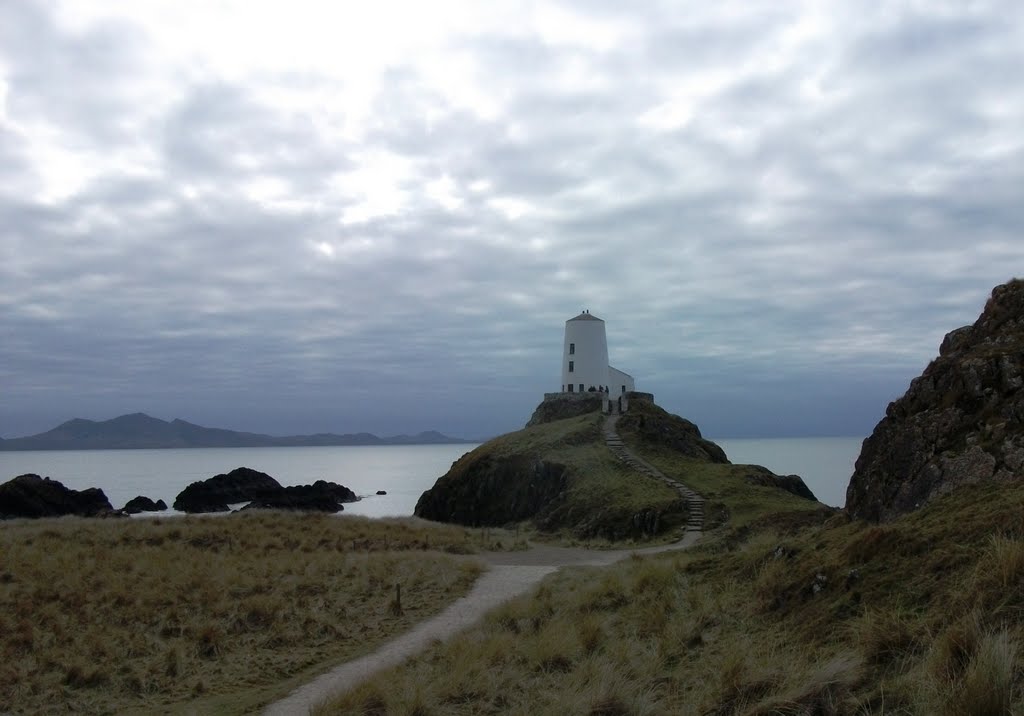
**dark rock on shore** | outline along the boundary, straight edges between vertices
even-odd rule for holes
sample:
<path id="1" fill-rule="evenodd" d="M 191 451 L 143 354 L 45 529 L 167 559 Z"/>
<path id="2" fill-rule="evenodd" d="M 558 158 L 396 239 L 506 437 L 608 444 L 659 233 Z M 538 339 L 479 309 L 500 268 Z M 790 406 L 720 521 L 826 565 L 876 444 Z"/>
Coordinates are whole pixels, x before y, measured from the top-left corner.
<path id="1" fill-rule="evenodd" d="M 217 512 L 229 511 L 229 504 L 259 500 L 271 497 L 281 492 L 284 488 L 272 477 L 264 473 L 245 467 L 239 467 L 226 474 L 220 474 L 205 480 L 191 483 L 177 496 L 173 504 L 175 510 L 192 513 Z"/>
<path id="2" fill-rule="evenodd" d="M 564 465 L 520 455 L 497 457 L 487 454 L 479 456 L 475 450 L 459 459 L 444 477 L 439 478 L 433 487 L 422 494 L 413 513 L 421 518 L 473 526 L 498 526 L 531 518 L 558 498 L 566 486 L 566 469 Z"/>
<path id="3" fill-rule="evenodd" d="M 817 503 L 817 499 L 799 475 L 776 475 L 766 468 L 758 465 L 748 465 L 749 472 L 744 479 L 750 484 L 779 488 L 797 496 Z"/>
<path id="4" fill-rule="evenodd" d="M 14 478 L 0 486 L 0 518 L 11 518 L 24 517 L 33 518 L 62 516 L 66 515 L 93 516 L 113 512 L 112 506 L 102 490 L 94 488 L 79 491 L 68 488 L 58 481 L 32 474 L 25 474 Z"/>
<path id="5" fill-rule="evenodd" d="M 889 405 L 885 416 L 864 443 L 848 488 L 846 506 L 852 516 L 873 521 L 890 520 L 964 484 L 988 480 L 1024 479 L 1024 281 L 1016 279 L 996 287 L 976 323 L 950 332 L 942 342 L 939 356 L 912 382 L 905 395 Z"/>
<path id="6" fill-rule="evenodd" d="M 145 496 L 137 496 L 126 503 L 122 509 L 123 512 L 129 514 L 138 514 L 144 512 L 150 512 L 163 511 L 167 510 L 167 505 L 161 498 L 155 502 L 150 498 Z"/>
<path id="7" fill-rule="evenodd" d="M 275 509 L 332 512 L 338 512 L 344 509 L 342 503 L 358 501 L 358 497 L 349 489 L 339 484 L 319 480 L 311 485 L 292 486 L 284 487 L 278 492 L 252 501 L 244 509 Z"/>

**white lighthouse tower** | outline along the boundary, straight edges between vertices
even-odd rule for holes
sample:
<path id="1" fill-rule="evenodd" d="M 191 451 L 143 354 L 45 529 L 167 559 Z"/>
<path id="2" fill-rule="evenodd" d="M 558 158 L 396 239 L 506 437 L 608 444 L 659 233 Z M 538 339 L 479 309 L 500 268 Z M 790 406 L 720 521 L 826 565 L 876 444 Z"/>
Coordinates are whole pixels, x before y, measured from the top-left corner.
<path id="1" fill-rule="evenodd" d="M 609 384 L 609 367 L 607 341 L 604 321 L 585 311 L 577 316 L 566 321 L 565 328 L 562 367 L 562 392 L 576 392 L 607 391 Z"/>
<path id="2" fill-rule="evenodd" d="M 635 382 L 632 376 L 609 365 L 605 322 L 585 310 L 580 314 L 565 322 L 560 393 L 544 393 L 544 402 L 577 403 L 589 410 L 592 406 L 591 397 L 599 399 L 604 413 L 626 412 L 630 400 L 642 400 L 653 401 L 653 394 L 636 392 Z M 538 407 L 528 426 L 544 422 L 544 413 Z"/>

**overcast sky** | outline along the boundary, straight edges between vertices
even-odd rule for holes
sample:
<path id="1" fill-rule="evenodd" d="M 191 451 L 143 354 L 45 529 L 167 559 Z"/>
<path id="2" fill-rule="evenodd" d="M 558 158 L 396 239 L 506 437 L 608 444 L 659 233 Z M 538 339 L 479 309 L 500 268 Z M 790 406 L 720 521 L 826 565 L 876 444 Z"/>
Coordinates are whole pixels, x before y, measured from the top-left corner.
<path id="1" fill-rule="evenodd" d="M 691 419 L 710 437 L 865 435 L 931 359 L 946 331 L 974 321 L 992 287 L 1024 272 L 1024 6 L 1019 2 L 564 2 L 149 2 L 0 0 L 0 436 L 36 433 L 72 417 L 106 419 L 129 411 L 272 434 L 369 431 L 386 434 L 432 429 L 477 438 L 521 427 L 545 392 L 559 389 L 563 323 L 585 308 L 606 321 L 611 360 L 668 409 Z"/>

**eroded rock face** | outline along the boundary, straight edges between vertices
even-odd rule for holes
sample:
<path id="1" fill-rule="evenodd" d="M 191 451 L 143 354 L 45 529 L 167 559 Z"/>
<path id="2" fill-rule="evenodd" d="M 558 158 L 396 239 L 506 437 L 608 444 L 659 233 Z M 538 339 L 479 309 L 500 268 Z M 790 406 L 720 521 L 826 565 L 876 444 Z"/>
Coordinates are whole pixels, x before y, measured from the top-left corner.
<path id="1" fill-rule="evenodd" d="M 876 521 L 892 519 L 964 484 L 990 479 L 1005 480 L 1024 478 L 1024 281 L 1016 279 L 995 288 L 979 319 L 972 325 L 949 332 L 940 346 L 940 354 L 910 386 L 905 395 L 891 404 L 871 435 L 865 440 L 847 491 L 847 508 L 854 517 Z"/>
<path id="2" fill-rule="evenodd" d="M 434 486 L 422 494 L 417 503 L 414 514 L 421 518 L 473 526 L 498 526 L 531 518 L 557 501 L 566 486 L 566 469 L 564 465 L 521 455 L 502 457 L 487 455 L 480 457 L 471 452 L 455 463 L 449 473 L 438 479 Z"/>
<path id="3" fill-rule="evenodd" d="M 10 480 L 0 486 L 0 518 L 25 517 L 29 518 L 50 517 L 69 515 L 94 516 L 112 512 L 112 506 L 102 490 L 94 488 L 79 491 L 67 488 L 61 482 L 34 474 L 24 474 Z"/>

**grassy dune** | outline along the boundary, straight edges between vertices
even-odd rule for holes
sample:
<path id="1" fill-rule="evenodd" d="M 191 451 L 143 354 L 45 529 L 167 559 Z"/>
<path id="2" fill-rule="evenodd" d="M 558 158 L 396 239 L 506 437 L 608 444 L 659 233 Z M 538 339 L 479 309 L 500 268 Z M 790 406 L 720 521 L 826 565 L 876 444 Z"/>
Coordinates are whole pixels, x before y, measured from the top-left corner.
<path id="1" fill-rule="evenodd" d="M 478 564 L 443 553 L 472 553 L 480 544 L 479 532 L 417 521 L 270 513 L 225 516 L 122 520 L 64 519 L 0 523 L 0 711 L 20 713 L 247 713 L 332 665 L 364 653 L 465 593 L 481 569 Z M 401 612 L 394 605 L 395 584 L 401 584 Z"/>
<path id="2" fill-rule="evenodd" d="M 545 581 L 533 596 L 520 598 L 496 611 L 479 627 L 325 706 L 319 714 L 585 714 L 612 716 L 635 714 L 897 714 L 978 715 L 1024 713 L 1024 677 L 1018 657 L 1024 634 L 1024 485 L 985 485 L 964 488 L 901 520 L 882 526 L 854 523 L 824 510 L 753 515 L 694 550 L 634 559 L 609 568 L 564 570 Z"/>

